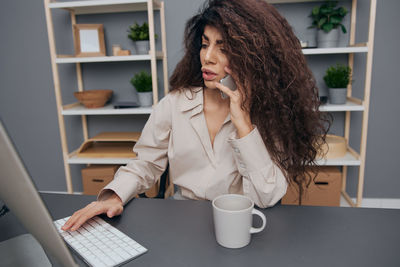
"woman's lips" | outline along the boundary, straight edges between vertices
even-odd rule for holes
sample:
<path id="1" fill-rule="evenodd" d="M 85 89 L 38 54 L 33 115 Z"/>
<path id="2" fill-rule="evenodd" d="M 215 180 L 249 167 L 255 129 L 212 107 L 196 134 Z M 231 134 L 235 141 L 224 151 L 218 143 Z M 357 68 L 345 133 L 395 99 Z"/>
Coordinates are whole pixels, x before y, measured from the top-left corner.
<path id="1" fill-rule="evenodd" d="M 209 70 L 205 69 L 202 70 L 203 74 L 202 75 L 204 80 L 210 81 L 215 79 L 217 76 L 217 74 Z"/>
<path id="2" fill-rule="evenodd" d="M 203 73 L 203 79 L 209 81 L 213 80 L 215 79 L 217 75 L 215 74 L 204 72 Z"/>

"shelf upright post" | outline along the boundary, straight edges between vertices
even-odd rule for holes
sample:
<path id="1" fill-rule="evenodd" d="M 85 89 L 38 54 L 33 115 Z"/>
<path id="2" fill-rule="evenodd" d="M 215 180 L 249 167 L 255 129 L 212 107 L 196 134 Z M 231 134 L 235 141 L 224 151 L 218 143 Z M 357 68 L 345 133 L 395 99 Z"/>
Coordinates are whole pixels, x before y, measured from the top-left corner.
<path id="1" fill-rule="evenodd" d="M 147 0 L 147 11 L 148 15 L 149 33 L 150 46 L 151 68 L 152 77 L 153 99 L 153 104 L 156 104 L 158 101 L 158 93 L 157 72 L 156 52 L 155 41 L 154 20 L 154 11 L 153 0 Z"/>
<path id="2" fill-rule="evenodd" d="M 354 46 L 355 42 L 356 24 L 357 2 L 357 0 L 352 0 L 351 15 L 350 29 L 350 33 L 349 46 Z M 346 140 L 347 144 L 349 147 L 350 129 L 351 112 L 346 110 L 345 114 L 345 125 L 344 129 L 345 133 L 344 136 Z M 348 167 L 347 166 L 343 166 L 342 171 L 342 192 L 346 192 L 346 188 L 347 176 Z M 354 67 L 354 53 L 350 53 L 348 59 L 348 65 L 353 71 Z M 347 96 L 348 99 L 352 97 L 352 85 L 351 83 L 348 85 Z M 351 204 L 355 204 L 353 203 L 348 203 Z"/>
<path id="3" fill-rule="evenodd" d="M 70 170 L 68 162 L 68 148 L 66 135 L 65 128 L 65 124 L 64 119 L 62 113 L 62 102 L 60 85 L 58 67 L 56 63 L 56 49 L 52 16 L 49 6 L 50 0 L 44 0 L 45 11 L 48 36 L 52 70 L 56 101 L 57 107 L 57 111 L 59 124 L 59 128 L 61 139 L 62 150 L 66 179 L 67 189 L 68 193 L 73 193 L 73 189 Z"/>
<path id="4" fill-rule="evenodd" d="M 375 21 L 376 17 L 376 12 L 377 0 L 370 0 L 369 30 L 368 33 L 368 48 L 366 64 L 365 92 L 364 93 L 364 106 L 365 108 L 363 113 L 360 152 L 361 165 L 360 165 L 358 185 L 357 200 L 357 206 L 358 208 L 361 204 L 363 193 L 366 154 L 367 138 L 368 122 L 369 110 L 370 96 L 372 73 L 373 53 L 374 43 Z"/>
<path id="5" fill-rule="evenodd" d="M 161 3 L 160 14 L 161 31 L 161 35 L 163 59 L 163 68 L 164 88 L 164 96 L 168 94 L 169 90 L 168 73 L 167 56 L 166 37 L 165 18 L 165 8 L 163 0 Z"/>
<path id="6" fill-rule="evenodd" d="M 78 87 L 78 91 L 83 91 L 83 83 L 82 76 L 81 63 L 78 62 L 75 64 L 76 66 L 77 81 Z M 84 141 L 87 141 L 88 139 L 88 134 L 87 119 L 86 115 L 81 115 L 82 126 L 83 132 Z M 74 25 L 76 25 L 76 16 L 74 11 L 73 10 L 69 10 L 70 13 L 73 39 L 74 44 L 75 42 Z"/>

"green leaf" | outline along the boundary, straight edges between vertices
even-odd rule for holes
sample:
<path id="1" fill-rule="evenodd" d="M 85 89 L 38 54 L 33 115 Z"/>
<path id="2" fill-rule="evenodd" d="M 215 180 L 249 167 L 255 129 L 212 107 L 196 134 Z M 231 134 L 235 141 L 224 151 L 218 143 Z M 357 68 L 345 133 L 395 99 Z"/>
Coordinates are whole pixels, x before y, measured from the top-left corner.
<path id="1" fill-rule="evenodd" d="M 331 31 L 333 28 L 333 24 L 331 23 L 327 23 L 322 26 L 322 30 L 327 33 Z"/>
<path id="2" fill-rule="evenodd" d="M 339 15 L 340 17 L 340 14 L 339 9 L 336 9 L 332 11 L 331 13 L 332 17 L 334 15 Z"/>
<path id="3" fill-rule="evenodd" d="M 343 20 L 339 17 L 335 16 L 331 16 L 330 18 L 330 22 L 334 24 L 338 24 L 342 22 L 340 21 Z"/>
<path id="4" fill-rule="evenodd" d="M 341 28 L 343 33 L 347 33 L 347 31 L 344 25 L 342 24 L 340 24 Z"/>
<path id="5" fill-rule="evenodd" d="M 318 21 L 318 28 L 322 28 L 323 24 L 327 22 L 327 19 L 328 18 L 324 17 Z"/>
<path id="6" fill-rule="evenodd" d="M 327 7 L 321 7 L 320 9 L 320 13 L 324 15 L 329 14 L 331 11 L 331 9 Z"/>
<path id="7" fill-rule="evenodd" d="M 348 12 L 346 8 L 344 7 L 340 7 L 339 12 L 342 17 L 344 17 Z"/>
<path id="8" fill-rule="evenodd" d="M 319 14 L 319 9 L 321 9 L 317 6 L 318 7 L 314 7 L 312 10 L 312 13 L 311 14 L 315 16 Z"/>

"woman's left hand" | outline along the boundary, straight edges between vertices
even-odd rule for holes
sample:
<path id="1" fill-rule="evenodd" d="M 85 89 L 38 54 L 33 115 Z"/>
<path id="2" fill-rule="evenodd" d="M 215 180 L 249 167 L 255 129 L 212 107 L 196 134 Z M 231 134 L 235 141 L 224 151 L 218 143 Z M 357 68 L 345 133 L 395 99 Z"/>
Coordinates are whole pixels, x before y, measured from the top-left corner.
<path id="1" fill-rule="evenodd" d="M 254 128 L 251 122 L 250 113 L 249 114 L 250 109 L 249 104 L 245 102 L 245 105 L 242 105 L 243 101 L 243 93 L 244 89 L 236 82 L 238 78 L 233 75 L 231 70 L 227 67 L 225 67 L 225 71 L 230 75 L 231 75 L 237 86 L 237 90 L 234 91 L 218 82 L 215 82 L 215 86 L 220 90 L 226 94 L 230 99 L 230 114 L 232 123 L 235 125 L 240 139 L 250 133 Z M 241 107 L 244 106 L 244 108 Z"/>

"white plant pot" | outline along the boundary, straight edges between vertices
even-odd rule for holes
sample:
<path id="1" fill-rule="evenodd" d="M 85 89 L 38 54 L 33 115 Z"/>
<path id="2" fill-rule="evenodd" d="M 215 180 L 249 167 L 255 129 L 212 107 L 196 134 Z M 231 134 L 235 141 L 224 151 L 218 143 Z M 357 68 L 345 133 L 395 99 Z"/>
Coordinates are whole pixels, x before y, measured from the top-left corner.
<path id="1" fill-rule="evenodd" d="M 347 88 L 329 88 L 329 103 L 332 104 L 345 104 L 347 99 Z"/>
<path id="2" fill-rule="evenodd" d="M 330 32 L 326 33 L 322 30 L 318 30 L 317 35 L 317 46 L 320 48 L 324 48 L 337 47 L 339 43 L 339 39 L 340 33 L 339 28 L 335 28 L 337 29 L 332 29 Z"/>
<path id="3" fill-rule="evenodd" d="M 153 92 L 138 92 L 138 96 L 140 105 L 143 107 L 147 107 L 152 106 L 153 102 Z"/>
<path id="4" fill-rule="evenodd" d="M 149 54 L 150 46 L 150 44 L 148 40 L 143 40 L 145 41 L 135 41 L 135 46 L 136 54 Z"/>

